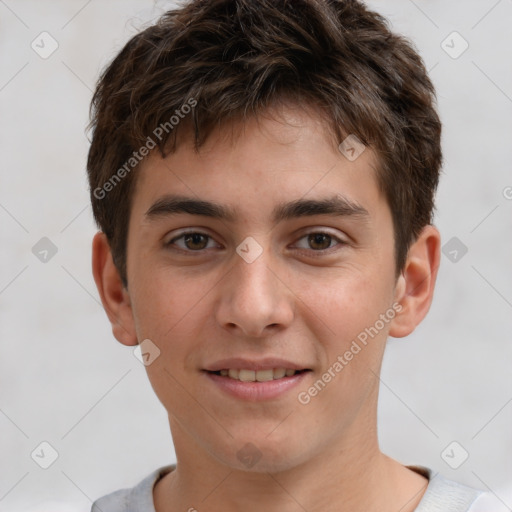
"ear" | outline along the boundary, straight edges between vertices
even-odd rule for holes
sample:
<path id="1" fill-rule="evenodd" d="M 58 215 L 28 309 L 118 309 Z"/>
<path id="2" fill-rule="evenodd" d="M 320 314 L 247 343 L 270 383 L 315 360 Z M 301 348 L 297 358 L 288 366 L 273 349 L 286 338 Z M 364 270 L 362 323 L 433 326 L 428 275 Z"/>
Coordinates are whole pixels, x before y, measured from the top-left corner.
<path id="1" fill-rule="evenodd" d="M 398 338 L 406 336 L 411 333 L 426 315 L 431 305 L 440 259 L 440 232 L 432 225 L 427 225 L 422 230 L 414 243 L 410 247 L 404 269 L 398 279 L 395 288 L 395 299 L 402 307 L 391 323 L 389 335 Z"/>
<path id="2" fill-rule="evenodd" d="M 94 279 L 104 308 L 111 324 L 113 334 L 120 343 L 127 345 L 134 345 L 138 344 L 135 328 L 129 293 L 122 283 L 119 273 L 113 261 L 109 243 L 104 233 L 100 231 L 93 237 L 92 250 L 92 267 Z"/>

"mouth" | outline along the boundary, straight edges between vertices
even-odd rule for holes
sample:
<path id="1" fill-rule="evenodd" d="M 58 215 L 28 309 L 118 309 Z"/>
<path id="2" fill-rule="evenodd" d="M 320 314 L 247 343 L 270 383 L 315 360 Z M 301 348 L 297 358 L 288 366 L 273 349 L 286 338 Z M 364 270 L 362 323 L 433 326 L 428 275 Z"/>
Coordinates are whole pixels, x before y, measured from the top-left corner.
<path id="1" fill-rule="evenodd" d="M 223 369 L 216 371 L 207 371 L 207 373 L 213 374 L 222 377 L 243 382 L 266 382 L 276 380 L 286 379 L 288 377 L 292 377 L 297 374 L 312 371 L 309 369 L 304 369 L 300 370 L 285 368 L 272 368 L 260 370 L 238 369 L 231 368 L 229 369 Z"/>
<path id="2" fill-rule="evenodd" d="M 285 399 L 293 389 L 305 384 L 308 374 L 312 373 L 312 369 L 295 369 L 279 367 L 254 370 L 242 368 L 226 368 L 219 370 L 204 370 L 203 374 L 208 380 L 213 392 L 239 400 L 252 402 Z"/>

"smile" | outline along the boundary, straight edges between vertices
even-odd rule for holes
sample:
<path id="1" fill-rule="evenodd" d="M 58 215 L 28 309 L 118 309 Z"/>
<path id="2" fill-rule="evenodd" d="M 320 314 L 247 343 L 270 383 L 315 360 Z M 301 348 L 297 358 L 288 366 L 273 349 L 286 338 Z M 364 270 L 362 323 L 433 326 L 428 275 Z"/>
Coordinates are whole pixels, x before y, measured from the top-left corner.
<path id="1" fill-rule="evenodd" d="M 270 369 L 257 370 L 241 369 L 224 369 L 216 371 L 204 371 L 202 375 L 206 376 L 215 389 L 219 390 L 222 394 L 246 401 L 257 401 L 277 399 L 284 396 L 299 385 L 312 371 L 308 369 L 300 370 L 280 368 L 274 368 Z"/>
<path id="2" fill-rule="evenodd" d="M 258 371 L 247 369 L 225 369 L 215 372 L 210 372 L 221 376 L 244 382 L 265 382 L 284 378 L 285 377 L 290 377 L 298 373 L 307 370 L 298 370 L 282 368 L 270 368 L 272 369 L 256 370 Z"/>

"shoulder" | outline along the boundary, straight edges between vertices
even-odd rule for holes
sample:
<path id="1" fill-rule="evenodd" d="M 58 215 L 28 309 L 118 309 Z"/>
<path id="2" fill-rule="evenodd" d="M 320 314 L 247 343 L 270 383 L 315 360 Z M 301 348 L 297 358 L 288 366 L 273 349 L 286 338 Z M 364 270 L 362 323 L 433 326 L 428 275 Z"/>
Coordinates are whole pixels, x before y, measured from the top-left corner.
<path id="1" fill-rule="evenodd" d="M 472 506 L 468 512 L 509 512 L 510 509 L 498 498 L 490 492 L 485 492 L 477 498 Z"/>
<path id="2" fill-rule="evenodd" d="M 146 512 L 154 512 L 153 491 L 153 487 L 158 480 L 166 474 L 176 468 L 174 464 L 159 468 L 151 473 L 135 486 L 131 488 L 121 489 L 100 498 L 93 502 L 91 512 L 132 512 L 138 510 L 143 510 Z"/>
<path id="3" fill-rule="evenodd" d="M 476 512 L 472 507 L 482 495 L 487 494 L 483 490 L 474 488 L 449 479 L 439 473 L 423 466 L 408 466 L 409 468 L 422 474 L 428 478 L 429 482 L 428 486 L 420 502 L 414 512 L 440 512 L 448 510 L 451 512 Z M 492 509 L 485 512 L 495 512 Z"/>

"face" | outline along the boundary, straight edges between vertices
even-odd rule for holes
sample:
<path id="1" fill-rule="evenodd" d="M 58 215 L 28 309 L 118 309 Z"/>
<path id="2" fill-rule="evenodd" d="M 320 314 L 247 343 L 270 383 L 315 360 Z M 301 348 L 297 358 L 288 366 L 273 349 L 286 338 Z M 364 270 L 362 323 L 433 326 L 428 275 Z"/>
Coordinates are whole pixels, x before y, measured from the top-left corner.
<path id="1" fill-rule="evenodd" d="M 374 429 L 379 374 L 386 337 L 397 312 L 393 228 L 390 210 L 377 185 L 375 156 L 368 147 L 355 161 L 349 161 L 332 143 L 321 120 L 313 113 L 288 107 L 277 115 L 248 121 L 235 139 L 214 133 L 198 154 L 186 142 L 164 160 L 154 154 L 142 163 L 133 202 L 128 238 L 127 263 L 128 290 L 133 324 L 138 341 L 149 339 L 161 352 L 147 368 L 150 382 L 169 415 L 174 440 L 196 446 L 206 455 L 229 466 L 254 471 L 283 470 L 305 462 L 334 448 L 347 449 Z M 295 375 L 282 375 L 284 370 L 296 370 Z"/>

